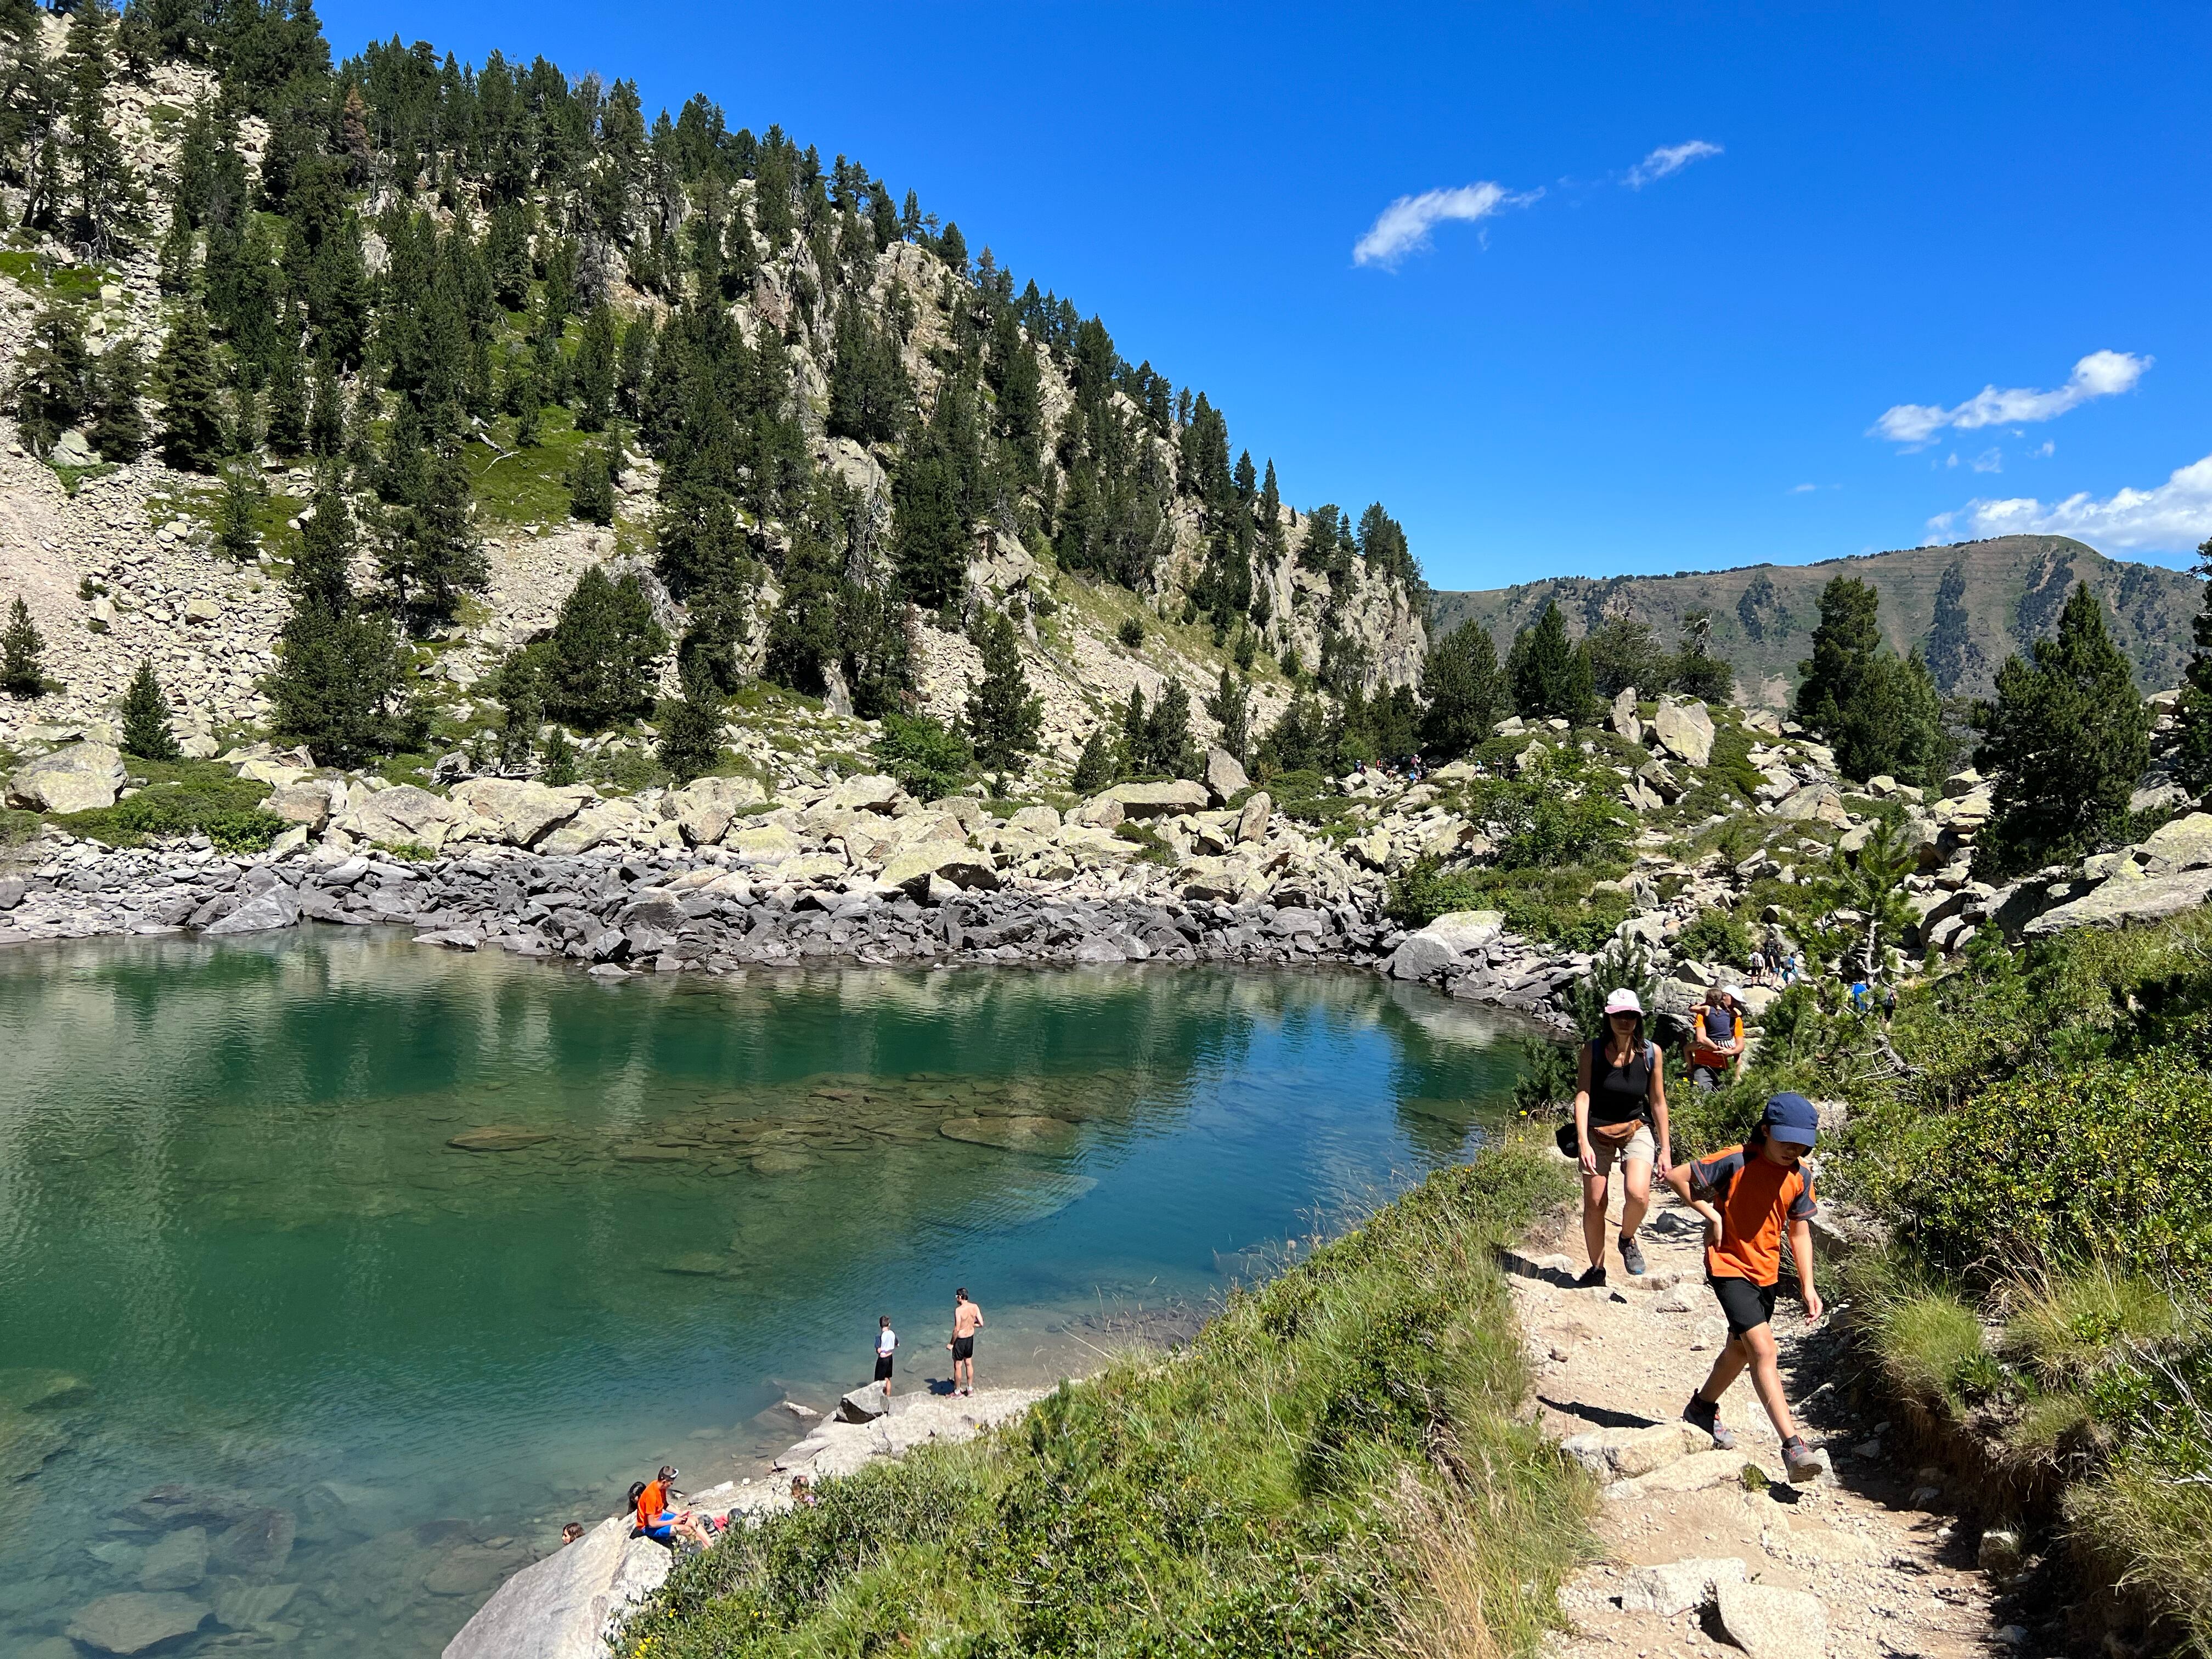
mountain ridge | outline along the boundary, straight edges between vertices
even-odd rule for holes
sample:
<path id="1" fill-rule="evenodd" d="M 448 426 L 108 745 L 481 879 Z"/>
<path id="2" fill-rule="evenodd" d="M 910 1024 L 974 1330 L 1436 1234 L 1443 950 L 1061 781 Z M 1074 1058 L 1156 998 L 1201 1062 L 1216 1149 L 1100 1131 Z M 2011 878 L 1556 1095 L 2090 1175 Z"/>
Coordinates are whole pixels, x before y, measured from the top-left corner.
<path id="1" fill-rule="evenodd" d="M 1616 615 L 1650 623 L 1669 645 L 1685 617 L 1702 609 L 1712 617 L 1711 649 L 1737 669 L 1740 697 L 1748 705 L 1787 703 L 1818 618 L 1818 592 L 1834 576 L 1850 576 L 1871 583 L 1881 597 L 1881 621 L 1885 638 L 1900 654 L 1919 646 L 1945 696 L 1985 696 L 2004 658 L 2048 632 L 2075 580 L 2087 582 L 2106 605 L 2114 634 L 2146 693 L 2177 685 L 2191 647 L 2190 621 L 2200 605 L 2202 583 L 2184 573 L 2110 558 L 2084 543 L 2065 537 L 2024 535 L 1838 557 L 1805 565 L 1759 564 L 1659 576 L 1556 577 L 1496 589 L 1437 591 L 1431 601 L 1430 624 L 1438 636 L 1469 620 L 1480 621 L 1498 641 L 1501 655 L 1515 631 L 1534 621 L 1547 602 L 1556 602 L 1577 636 Z"/>

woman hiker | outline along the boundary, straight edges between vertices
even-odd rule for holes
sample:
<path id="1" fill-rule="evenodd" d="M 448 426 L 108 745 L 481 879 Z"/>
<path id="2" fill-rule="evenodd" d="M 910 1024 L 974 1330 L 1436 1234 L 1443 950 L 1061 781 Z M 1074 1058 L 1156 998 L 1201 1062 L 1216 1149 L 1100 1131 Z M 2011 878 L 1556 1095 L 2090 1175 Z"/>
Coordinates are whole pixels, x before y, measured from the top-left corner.
<path id="1" fill-rule="evenodd" d="M 1796 1093 L 1780 1093 L 1767 1101 L 1760 1121 L 1745 1144 L 1674 1169 L 1667 1177 L 1674 1191 L 1705 1218 L 1707 1278 L 1722 1306 L 1730 1339 L 1684 1413 L 1685 1420 L 1708 1432 L 1719 1449 L 1733 1448 L 1736 1436 L 1719 1421 L 1718 1401 L 1746 1368 L 1781 1440 L 1785 1466 L 1792 1480 L 1810 1480 L 1823 1466 L 1795 1426 L 1783 1392 L 1771 1321 L 1780 1268 L 1780 1246 L 1785 1227 L 1808 1323 L 1820 1318 L 1825 1308 L 1814 1285 L 1810 1221 L 1817 1200 L 1811 1176 L 1800 1164 L 1816 1140 L 1818 1113 L 1809 1102 Z"/>
<path id="2" fill-rule="evenodd" d="M 1623 1265 L 1632 1276 L 1644 1274 L 1647 1265 L 1635 1236 L 1648 1209 L 1654 1168 L 1665 1178 L 1672 1167 L 1662 1053 L 1644 1034 L 1644 1012 L 1636 992 L 1624 988 L 1611 992 L 1605 1007 L 1606 1032 L 1583 1046 L 1580 1055 L 1573 1119 L 1583 1193 L 1583 1222 L 1591 1266 L 1577 1283 L 1585 1288 L 1607 1283 L 1604 1250 L 1612 1168 L 1621 1167 L 1625 1195 L 1619 1246 Z"/>

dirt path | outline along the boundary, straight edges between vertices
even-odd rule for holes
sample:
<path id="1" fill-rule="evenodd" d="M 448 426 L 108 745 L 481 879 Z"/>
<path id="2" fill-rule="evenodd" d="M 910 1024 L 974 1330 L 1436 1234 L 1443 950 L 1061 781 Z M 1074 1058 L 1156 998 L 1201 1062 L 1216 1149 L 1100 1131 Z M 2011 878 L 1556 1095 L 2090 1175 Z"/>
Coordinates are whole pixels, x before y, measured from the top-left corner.
<path id="1" fill-rule="evenodd" d="M 1948 1517 L 1938 1476 L 1878 1447 L 1887 1425 L 1854 1411 L 1838 1340 L 1826 1328 L 1809 1328 L 1787 1288 L 1776 1318 L 1786 1389 L 1809 1442 L 1830 1451 L 1835 1473 L 1799 1487 L 1784 1483 L 1778 1441 L 1746 1376 L 1723 1399 L 1723 1419 L 1740 1435 L 1735 1450 L 1722 1454 L 1679 1419 L 1726 1334 L 1703 1275 L 1700 1222 L 1668 1196 L 1643 1232 L 1650 1273 L 1632 1279 L 1608 1244 L 1609 1289 L 1572 1289 L 1584 1262 L 1577 1215 L 1562 1215 L 1540 1229 L 1511 1279 L 1546 1429 L 1595 1467 L 1607 1483 L 1597 1528 L 1606 1559 L 1562 1589 L 1561 1604 L 1574 1629 L 1547 1644 L 1553 1659 L 1729 1654 L 1731 1642 L 1759 1659 L 2014 1655 L 2026 1632 L 1997 1628 L 1990 1580 L 1974 1565 L 1979 1534 Z M 1758 1465 L 1771 1484 L 1748 1490 L 1744 1465 Z"/>

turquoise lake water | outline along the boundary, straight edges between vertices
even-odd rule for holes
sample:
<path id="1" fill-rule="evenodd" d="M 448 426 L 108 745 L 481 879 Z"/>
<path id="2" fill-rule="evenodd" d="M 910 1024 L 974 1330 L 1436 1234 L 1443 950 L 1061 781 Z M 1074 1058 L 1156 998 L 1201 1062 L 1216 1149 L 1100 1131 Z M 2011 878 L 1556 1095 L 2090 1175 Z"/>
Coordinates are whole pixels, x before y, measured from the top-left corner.
<path id="1" fill-rule="evenodd" d="M 977 1352 L 981 1386 L 1054 1379 L 1135 1338 L 1170 1341 L 1298 1240 L 1449 1160 L 1506 1116 L 1520 1032 L 1497 1016 L 1365 975 L 1144 969 L 816 972 L 599 982 L 547 964 L 440 952 L 384 933 L 313 929 L 266 941 L 110 941 L 0 955 L 0 1653 L 40 1653 L 88 1603 L 149 1583 L 209 1607 L 207 1623 L 161 1653 L 434 1655 L 504 1575 L 551 1547 L 562 1522 L 613 1513 L 629 1482 L 673 1461 L 691 1490 L 744 1472 L 800 1436 L 785 1396 L 822 1407 L 869 1376 L 878 1313 L 902 1333 L 901 1388 L 943 1376 L 953 1287 L 966 1285 L 990 1320 Z"/>

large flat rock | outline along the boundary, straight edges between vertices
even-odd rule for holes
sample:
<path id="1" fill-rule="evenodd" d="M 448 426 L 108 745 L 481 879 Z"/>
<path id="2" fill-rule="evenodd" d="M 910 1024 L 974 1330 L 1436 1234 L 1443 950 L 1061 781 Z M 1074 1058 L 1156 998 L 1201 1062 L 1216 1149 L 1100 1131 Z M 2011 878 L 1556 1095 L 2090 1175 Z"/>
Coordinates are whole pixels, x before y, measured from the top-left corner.
<path id="1" fill-rule="evenodd" d="M 11 775 L 7 785 L 7 804 L 33 811 L 64 814 L 113 805 L 125 775 L 118 750 L 108 744 L 82 740 L 27 763 Z"/>
<path id="2" fill-rule="evenodd" d="M 615 1516 L 576 1540 L 509 1577 L 443 1650 L 444 1659 L 605 1659 L 607 1633 L 617 1620 L 665 1580 L 673 1560 L 669 1550 L 647 1540 L 631 1540 L 629 1518 Z"/>
<path id="3" fill-rule="evenodd" d="M 198 1629 L 211 1611 L 208 1606 L 179 1593 L 128 1592 L 100 1598 L 78 1611 L 65 1633 L 87 1647 L 105 1653 L 129 1656 Z"/>
<path id="4" fill-rule="evenodd" d="M 2212 867 L 2141 879 L 2111 878 L 2086 896 L 2058 905 L 2027 923 L 2021 931 L 2025 938 L 2039 938 L 2081 927 L 2117 928 L 2124 925 L 2159 921 L 2200 907 L 2212 893 Z"/>

